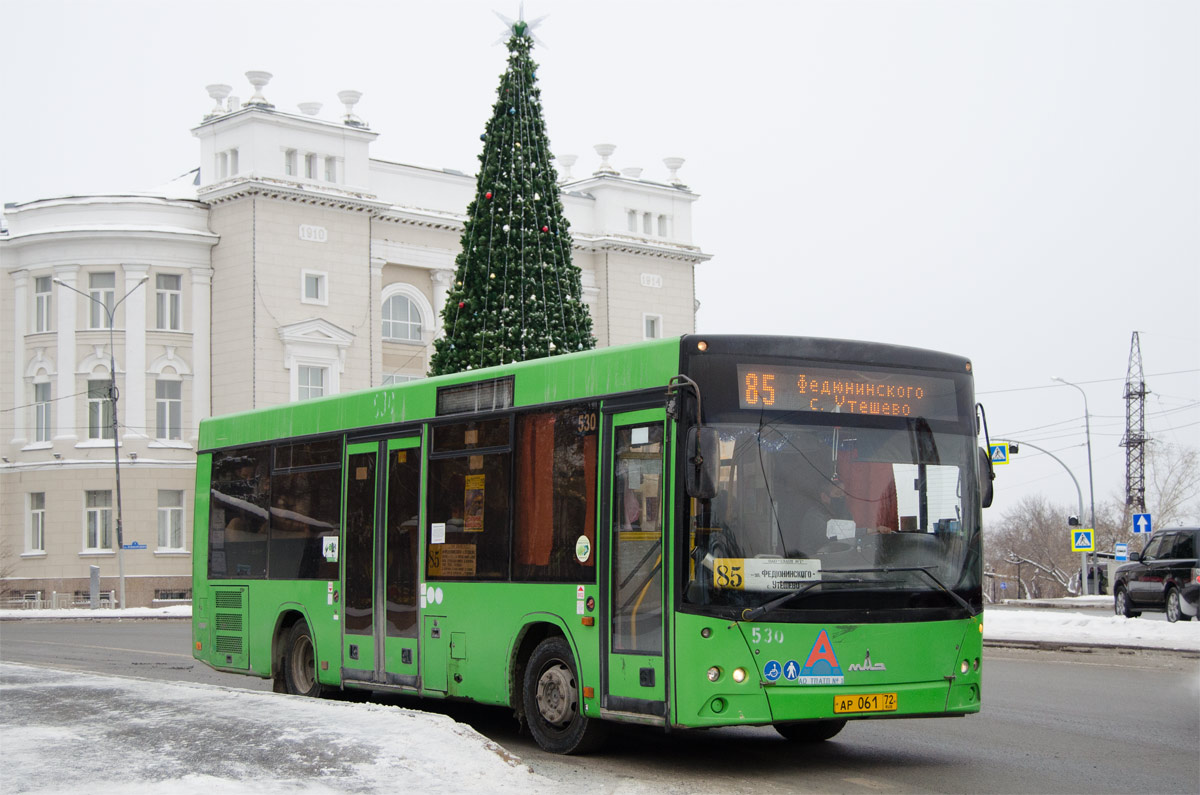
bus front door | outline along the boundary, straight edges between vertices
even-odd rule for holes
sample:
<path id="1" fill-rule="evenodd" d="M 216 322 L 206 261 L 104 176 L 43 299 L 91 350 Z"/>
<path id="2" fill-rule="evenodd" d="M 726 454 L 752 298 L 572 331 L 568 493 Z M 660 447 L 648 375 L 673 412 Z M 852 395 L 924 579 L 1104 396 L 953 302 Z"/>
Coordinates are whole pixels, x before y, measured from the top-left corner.
<path id="1" fill-rule="evenodd" d="M 609 566 L 607 571 L 606 634 L 607 653 L 604 660 L 602 709 L 610 711 L 641 714 L 656 723 L 667 715 L 664 656 L 663 523 L 665 410 L 659 408 L 609 415 L 606 451 L 609 478 L 608 523 Z"/>
<path id="2" fill-rule="evenodd" d="M 421 453 L 419 436 L 354 443 L 348 446 L 345 491 L 345 527 L 343 545 L 343 635 L 342 680 L 416 687 L 418 667 L 418 545 Z"/>

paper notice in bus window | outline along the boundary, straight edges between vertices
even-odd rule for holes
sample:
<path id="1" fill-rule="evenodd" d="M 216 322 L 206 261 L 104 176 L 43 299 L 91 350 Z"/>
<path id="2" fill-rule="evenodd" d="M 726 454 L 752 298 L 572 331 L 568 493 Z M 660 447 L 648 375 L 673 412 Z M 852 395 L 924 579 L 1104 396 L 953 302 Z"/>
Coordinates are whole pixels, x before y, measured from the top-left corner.
<path id="1" fill-rule="evenodd" d="M 474 544 L 444 544 L 435 549 L 431 548 L 427 551 L 427 575 L 435 577 L 473 577 L 476 572 L 476 548 Z"/>
<path id="2" fill-rule="evenodd" d="M 468 532 L 482 532 L 484 528 L 484 503 L 485 475 L 466 475 L 465 482 L 464 530 Z"/>
<path id="3" fill-rule="evenodd" d="M 446 524 L 443 522 L 440 522 L 431 524 L 430 544 L 444 544 L 446 536 Z"/>

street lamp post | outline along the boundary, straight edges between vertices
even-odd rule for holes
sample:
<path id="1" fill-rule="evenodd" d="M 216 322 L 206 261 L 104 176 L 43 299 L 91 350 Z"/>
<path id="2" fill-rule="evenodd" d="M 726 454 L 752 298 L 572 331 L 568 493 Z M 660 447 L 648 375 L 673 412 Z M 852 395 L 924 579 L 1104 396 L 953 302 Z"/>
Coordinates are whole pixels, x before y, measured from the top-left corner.
<path id="1" fill-rule="evenodd" d="M 1077 491 L 1078 511 L 1077 516 L 1082 517 L 1083 513 L 1083 505 L 1080 486 L 1078 481 L 1068 466 L 1060 459 L 1050 451 L 1031 443 L 1013 439 L 1000 439 L 998 441 L 1027 446 L 1036 449 L 1049 456 L 1055 461 L 1062 466 L 1071 478 Z M 1086 573 L 1087 563 L 1086 559 L 1087 553 L 1081 551 L 1081 579 L 1080 588 L 1081 596 L 1086 590 Z"/>
<path id="2" fill-rule="evenodd" d="M 1080 391 L 1084 401 L 1085 411 L 1085 429 L 1088 459 L 1089 486 L 1090 526 L 1092 530 L 1093 548 L 1095 539 L 1096 530 L 1095 525 L 1093 476 L 1091 443 L 1090 436 L 1090 414 L 1088 407 L 1086 392 L 1081 387 L 1062 378 L 1056 376 L 1051 379 L 1066 385 L 1071 386 Z M 1087 571 L 1081 569 L 1081 591 L 1087 591 L 1086 580 Z M 1099 579 L 1097 576 L 1095 583 L 1097 594 L 1099 591 Z"/>
<path id="3" fill-rule="evenodd" d="M 119 576 L 119 607 L 125 609 L 126 602 L 125 578 L 123 556 L 123 518 L 120 467 L 118 413 L 117 409 L 118 393 L 116 384 L 114 331 L 116 310 L 125 299 L 149 279 L 148 275 L 143 277 L 110 307 L 104 302 L 90 294 L 77 289 L 58 278 L 54 278 L 53 282 L 80 295 L 98 305 L 106 313 L 110 340 L 110 400 L 111 404 L 116 498 L 116 533 Z"/>

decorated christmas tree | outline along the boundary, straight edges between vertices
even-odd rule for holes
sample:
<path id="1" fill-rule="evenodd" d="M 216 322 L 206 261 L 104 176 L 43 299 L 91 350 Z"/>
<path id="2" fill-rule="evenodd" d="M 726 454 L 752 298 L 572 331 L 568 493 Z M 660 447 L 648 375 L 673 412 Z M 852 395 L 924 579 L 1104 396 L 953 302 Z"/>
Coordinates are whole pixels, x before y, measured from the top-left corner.
<path id="1" fill-rule="evenodd" d="M 507 69 L 501 77 L 495 105 L 485 129 L 475 198 L 469 206 L 455 276 L 441 317 L 445 335 L 436 341 L 429 374 L 438 375 L 594 348 L 592 321 L 582 295 L 580 270 L 572 263 L 569 225 L 564 215 L 543 120 L 535 64 L 530 57 L 533 23 L 512 22 Z"/>

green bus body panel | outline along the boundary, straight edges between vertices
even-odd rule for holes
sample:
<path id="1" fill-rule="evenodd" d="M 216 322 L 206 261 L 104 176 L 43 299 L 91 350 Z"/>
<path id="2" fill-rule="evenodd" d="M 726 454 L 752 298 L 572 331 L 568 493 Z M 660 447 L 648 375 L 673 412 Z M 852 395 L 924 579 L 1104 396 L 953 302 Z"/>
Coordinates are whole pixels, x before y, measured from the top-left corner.
<path id="1" fill-rule="evenodd" d="M 699 616 L 681 614 L 676 616 L 674 725 L 690 727 L 767 723 L 838 717 L 862 717 L 866 714 L 834 715 L 834 696 L 880 693 L 897 693 L 897 710 L 871 716 L 904 716 L 977 712 L 980 708 L 981 672 L 976 664 L 983 650 L 979 628 L 982 618 L 937 622 L 854 625 L 736 623 Z M 767 679 L 766 668 L 772 661 L 782 668 L 793 662 L 802 670 L 823 632 L 829 643 L 818 648 L 827 659 L 830 647 L 844 681 L 840 684 L 800 684 L 781 675 L 774 681 Z M 736 684 L 731 674 L 739 667 L 749 674 L 744 682 Z M 715 665 L 721 671 L 718 681 L 710 682 L 705 673 Z M 968 661 L 968 673 L 959 671 L 963 659 Z"/>
<path id="2" fill-rule="evenodd" d="M 477 380 L 484 371 L 434 377 L 413 382 L 321 398 L 202 420 L 200 428 L 199 449 L 203 450 L 348 429 L 363 429 L 434 418 L 437 388 Z M 665 389 L 668 379 L 679 373 L 680 338 L 674 338 L 487 368 L 486 378 L 514 377 L 514 402 L 517 407 L 587 398 L 657 387 Z"/>

